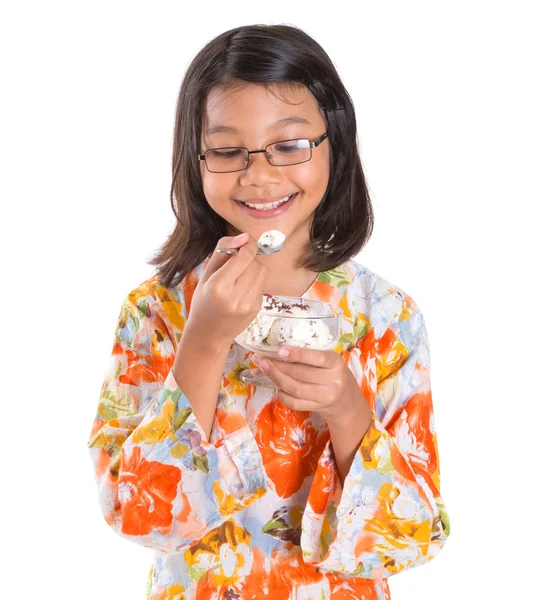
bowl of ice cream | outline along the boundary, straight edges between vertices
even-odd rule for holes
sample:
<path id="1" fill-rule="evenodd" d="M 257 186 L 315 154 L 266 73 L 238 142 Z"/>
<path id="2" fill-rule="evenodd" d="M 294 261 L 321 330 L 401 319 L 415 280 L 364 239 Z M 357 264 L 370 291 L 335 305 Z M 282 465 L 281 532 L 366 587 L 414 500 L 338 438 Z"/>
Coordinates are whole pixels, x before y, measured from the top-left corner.
<path id="1" fill-rule="evenodd" d="M 267 356 L 287 362 L 291 361 L 277 355 L 278 348 L 284 345 L 316 350 L 331 350 L 339 343 L 342 311 L 341 307 L 319 301 L 286 296 L 273 296 L 265 293 L 260 311 L 246 329 L 234 339 L 240 346 L 261 356 Z M 249 369 L 241 372 L 241 380 L 265 387 L 276 387 L 270 379 L 258 369 Z"/>

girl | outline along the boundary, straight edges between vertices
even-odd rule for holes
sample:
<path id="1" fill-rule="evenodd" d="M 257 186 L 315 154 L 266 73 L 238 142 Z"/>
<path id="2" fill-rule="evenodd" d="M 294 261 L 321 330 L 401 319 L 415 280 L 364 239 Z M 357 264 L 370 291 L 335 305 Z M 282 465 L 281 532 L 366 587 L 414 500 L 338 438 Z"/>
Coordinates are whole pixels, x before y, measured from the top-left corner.
<path id="1" fill-rule="evenodd" d="M 155 550 L 146 596 L 152 600 L 293 598 L 390 599 L 387 578 L 428 562 L 439 552 L 449 534 L 449 524 L 440 491 L 438 457 L 429 377 L 430 357 L 425 321 L 419 306 L 406 292 L 351 259 L 368 241 L 374 224 L 371 205 L 357 149 L 355 116 L 352 102 L 325 50 L 299 28 L 281 25 L 237 27 L 220 35 L 200 50 L 187 71 L 178 98 L 173 147 L 172 207 L 179 223 L 152 262 L 159 272 L 130 292 L 123 301 L 114 335 L 114 343 L 88 445 L 94 465 L 103 517 L 118 535 Z M 287 347 L 291 362 L 261 359 L 231 341 L 256 317 L 264 294 L 285 295 L 330 302 L 343 308 L 343 334 L 334 352 Z M 238 372 L 258 364 L 278 385 L 277 393 L 241 382 Z M 273 255 L 256 255 L 256 240 L 270 228 L 286 234 L 284 249 Z M 232 247 L 240 249 L 233 257 L 215 250 Z M 297 153 L 285 153 L 286 141 Z"/>

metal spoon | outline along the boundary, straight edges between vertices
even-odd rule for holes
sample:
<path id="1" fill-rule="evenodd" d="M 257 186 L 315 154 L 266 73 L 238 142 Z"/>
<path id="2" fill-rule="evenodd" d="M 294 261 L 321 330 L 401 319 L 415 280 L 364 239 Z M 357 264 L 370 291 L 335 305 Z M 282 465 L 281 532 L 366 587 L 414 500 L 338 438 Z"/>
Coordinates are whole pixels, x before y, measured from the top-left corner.
<path id="1" fill-rule="evenodd" d="M 283 249 L 284 245 L 283 241 L 277 248 L 265 247 L 261 246 L 257 240 L 258 249 L 256 254 L 273 254 Z M 218 252 L 224 253 L 230 255 L 234 255 L 238 253 L 238 249 L 217 249 L 217 253 Z"/>

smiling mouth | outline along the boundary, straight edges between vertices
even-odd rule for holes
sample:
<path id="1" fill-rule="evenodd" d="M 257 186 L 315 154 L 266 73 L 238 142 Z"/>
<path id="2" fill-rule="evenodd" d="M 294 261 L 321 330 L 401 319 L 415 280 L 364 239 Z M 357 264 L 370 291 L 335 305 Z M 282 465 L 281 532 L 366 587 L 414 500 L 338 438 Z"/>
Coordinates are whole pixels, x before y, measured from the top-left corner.
<path id="1" fill-rule="evenodd" d="M 292 200 L 299 193 L 297 192 L 288 196 L 283 200 L 278 202 L 266 203 L 262 203 L 260 204 L 256 203 L 252 206 L 242 201 L 233 200 L 243 206 L 252 211 L 265 213 L 276 210 L 280 208 Z"/>

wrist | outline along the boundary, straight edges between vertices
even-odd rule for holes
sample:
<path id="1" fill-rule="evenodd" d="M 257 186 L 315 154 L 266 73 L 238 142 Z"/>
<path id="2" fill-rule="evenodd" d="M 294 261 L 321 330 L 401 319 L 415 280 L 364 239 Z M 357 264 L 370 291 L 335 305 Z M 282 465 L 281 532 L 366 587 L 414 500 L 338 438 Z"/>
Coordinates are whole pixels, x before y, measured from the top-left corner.
<path id="1" fill-rule="evenodd" d="M 325 418 L 329 427 L 333 427 L 339 430 L 350 432 L 359 429 L 368 428 L 373 415 L 372 411 L 360 390 L 358 388 L 358 393 L 351 397 L 348 402 L 344 403 L 343 408 L 336 414 L 331 415 Z"/>
<path id="2" fill-rule="evenodd" d="M 188 326 L 188 320 L 183 332 L 178 347 L 185 346 L 200 352 L 210 353 L 216 357 L 227 356 L 231 347 L 233 340 L 221 340 L 211 336 L 206 332 L 201 332 L 197 330 L 192 326 Z"/>

